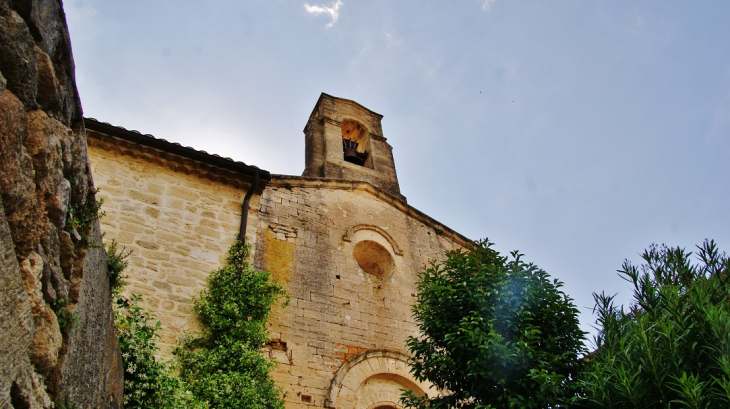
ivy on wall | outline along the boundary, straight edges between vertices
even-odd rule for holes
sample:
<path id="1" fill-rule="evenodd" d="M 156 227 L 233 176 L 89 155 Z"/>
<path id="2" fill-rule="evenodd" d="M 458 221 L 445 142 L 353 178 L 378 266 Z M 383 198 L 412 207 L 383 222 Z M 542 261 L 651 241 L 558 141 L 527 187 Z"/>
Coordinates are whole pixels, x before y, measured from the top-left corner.
<path id="1" fill-rule="evenodd" d="M 287 297 L 281 285 L 273 280 L 269 272 L 254 270 L 247 261 L 248 247 L 238 239 L 229 249 L 226 264 L 208 277 L 208 286 L 195 301 L 194 309 L 203 327 L 202 331 L 183 340 L 173 352 L 179 358 L 179 362 L 169 362 L 155 357 L 160 323 L 141 307 L 142 296 L 138 294 L 127 296 L 122 294 L 126 281 L 122 273 L 127 266 L 129 253 L 113 240 L 107 247 L 107 267 L 112 290 L 116 328 L 124 366 L 124 408 L 153 409 L 185 408 L 196 409 L 217 408 L 284 409 L 283 395 L 269 375 L 276 361 L 261 354 L 261 346 L 270 338 L 265 325 L 272 307 L 279 299 Z"/>
<path id="2" fill-rule="evenodd" d="M 173 353 L 180 358 L 181 376 L 197 399 L 206 402 L 214 408 L 283 409 L 282 390 L 271 380 L 270 373 L 275 364 L 274 360 L 262 355 L 261 346 L 269 340 L 266 323 L 273 305 L 287 296 L 281 285 L 272 279 L 269 272 L 254 270 L 246 260 L 250 248 L 237 239 L 229 250 L 226 264 L 208 277 L 208 286 L 195 301 L 194 309 L 203 327 L 201 332 L 184 340 Z"/>

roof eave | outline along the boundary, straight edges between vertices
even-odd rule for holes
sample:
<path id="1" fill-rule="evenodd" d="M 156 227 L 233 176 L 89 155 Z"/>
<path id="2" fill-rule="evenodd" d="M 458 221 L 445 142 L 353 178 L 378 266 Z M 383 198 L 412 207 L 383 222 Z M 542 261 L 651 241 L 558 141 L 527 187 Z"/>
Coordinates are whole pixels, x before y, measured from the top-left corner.
<path id="1" fill-rule="evenodd" d="M 145 135 L 106 123 L 104 123 L 92 118 L 84 118 L 85 127 L 90 130 L 102 133 L 134 143 L 156 149 L 210 165 L 238 173 L 248 177 L 255 177 L 257 172 L 261 180 L 265 183 L 271 180 L 271 176 L 270 172 L 259 168 L 216 155 L 211 154 L 164 140 L 156 138 L 151 135 Z"/>

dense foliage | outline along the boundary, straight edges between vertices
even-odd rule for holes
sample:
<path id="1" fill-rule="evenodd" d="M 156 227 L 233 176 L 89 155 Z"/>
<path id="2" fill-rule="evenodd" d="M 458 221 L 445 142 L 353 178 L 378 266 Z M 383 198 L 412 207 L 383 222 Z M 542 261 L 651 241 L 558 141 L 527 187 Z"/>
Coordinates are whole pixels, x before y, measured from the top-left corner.
<path id="1" fill-rule="evenodd" d="M 627 310 L 615 307 L 612 296 L 594 295 L 597 303 L 599 334 L 596 339 L 597 350 L 590 356 L 590 363 L 582 380 L 589 406 L 599 408 L 730 408 L 730 260 L 724 253 L 720 253 L 713 241 L 707 241 L 699 248 L 697 265 L 691 262 L 691 253 L 681 249 L 654 245 L 642 254 L 644 262 L 639 268 L 626 261 L 619 273 L 634 286 L 633 304 Z"/>
<path id="2" fill-rule="evenodd" d="M 185 340 L 174 352 L 179 356 L 182 370 L 181 375 L 197 398 L 208 403 L 213 408 L 283 409 L 282 393 L 269 376 L 274 360 L 261 355 L 261 347 L 268 339 L 266 324 L 272 305 L 285 294 L 283 288 L 272 280 L 269 273 L 254 270 L 246 261 L 247 249 L 239 240 L 229 250 L 228 258 L 225 266 L 211 274 L 208 279 L 208 289 L 203 291 L 196 301 L 194 309 L 198 316 L 203 328 L 202 332 Z"/>
<path id="3" fill-rule="evenodd" d="M 208 408 L 207 404 L 198 400 L 186 389 L 185 385 L 175 374 L 174 364 L 155 357 L 158 348 L 156 344 L 160 325 L 159 320 L 152 326 L 153 317 L 142 309 L 139 303 L 141 299 L 139 295 L 133 295 L 128 298 L 123 296 L 117 297 L 116 310 L 116 324 L 125 371 L 124 378 L 124 407 L 144 409 L 151 408 L 159 409 L 200 408 Z"/>
<path id="4" fill-rule="evenodd" d="M 158 333 L 160 326 L 159 320 L 153 325 L 154 317 L 140 306 L 141 296 L 136 294 L 126 297 L 122 293 L 125 282 L 122 272 L 126 267 L 129 253 L 117 248 L 117 243 L 113 240 L 107 248 L 107 266 L 112 286 L 113 303 L 115 315 L 115 325 L 121 350 L 124 369 L 124 408 L 154 409 L 176 409 L 180 408 L 201 409 L 209 407 L 204 403 L 196 400 L 179 378 L 175 376 L 175 370 L 172 364 L 156 357 Z"/>
<path id="5" fill-rule="evenodd" d="M 430 381 L 444 392 L 442 396 L 420 397 L 408 392 L 402 400 L 406 406 L 424 408 L 563 408 L 577 400 L 575 381 L 581 362 L 584 334 L 579 328 L 577 310 L 572 301 L 560 288 L 562 284 L 534 265 L 524 263 L 516 251 L 506 258 L 491 248 L 493 244 L 485 240 L 477 243 L 467 251 L 448 251 L 444 263 L 434 263 L 419 274 L 418 296 L 412 311 L 422 334 L 419 338 L 409 338 L 407 344 L 414 357 L 412 372 L 417 379 Z"/>

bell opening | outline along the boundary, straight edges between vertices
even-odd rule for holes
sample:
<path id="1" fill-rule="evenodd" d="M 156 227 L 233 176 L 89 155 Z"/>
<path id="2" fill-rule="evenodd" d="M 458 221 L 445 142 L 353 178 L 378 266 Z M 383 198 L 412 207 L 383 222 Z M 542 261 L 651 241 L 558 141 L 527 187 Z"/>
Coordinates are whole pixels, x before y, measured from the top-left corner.
<path id="1" fill-rule="evenodd" d="M 367 152 L 359 152 L 357 149 L 359 144 L 352 140 L 347 139 L 343 137 L 343 153 L 345 161 L 359 166 L 363 166 L 367 157 Z"/>

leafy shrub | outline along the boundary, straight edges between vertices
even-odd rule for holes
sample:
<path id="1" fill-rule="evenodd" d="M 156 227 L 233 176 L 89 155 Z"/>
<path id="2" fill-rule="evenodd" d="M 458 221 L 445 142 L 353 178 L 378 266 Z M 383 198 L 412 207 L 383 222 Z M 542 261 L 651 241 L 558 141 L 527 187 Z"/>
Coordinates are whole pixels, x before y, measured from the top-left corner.
<path id="1" fill-rule="evenodd" d="M 145 408 L 165 409 L 188 408 L 207 408 L 207 405 L 197 401 L 186 389 L 182 381 L 174 375 L 174 368 L 172 364 L 155 357 L 158 348 L 156 344 L 159 337 L 160 322 L 150 326 L 153 316 L 143 310 L 140 305 L 141 295 L 133 295 L 128 298 L 123 296 L 117 296 L 115 321 L 125 370 L 124 377 L 124 408 Z"/>
<path id="2" fill-rule="evenodd" d="M 122 274 L 128 265 L 127 259 L 131 253 L 131 251 L 127 251 L 125 245 L 119 250 L 117 241 L 113 239 L 106 248 L 107 254 L 107 269 L 110 283 L 113 293 L 118 293 L 127 284 Z"/>
<path id="3" fill-rule="evenodd" d="M 581 382 L 586 394 L 588 407 L 603 408 L 730 408 L 730 259 L 718 250 L 714 241 L 705 241 L 699 249 L 697 265 L 691 263 L 691 253 L 677 247 L 652 246 L 642 254 L 644 262 L 639 268 L 626 260 L 618 273 L 634 286 L 633 301 L 627 310 L 616 307 L 611 296 L 594 294 L 600 332 L 595 341 L 597 350 L 589 356 L 590 362 Z"/>
<path id="4" fill-rule="evenodd" d="M 524 263 L 516 251 L 508 259 L 491 248 L 493 244 L 485 240 L 477 242 L 467 251 L 448 251 L 444 263 L 433 263 L 419 274 L 417 299 L 412 311 L 421 333 L 418 338 L 410 337 L 406 344 L 413 355 L 412 372 L 417 380 L 427 380 L 443 391 L 443 396 L 419 397 L 408 391 L 401 400 L 406 406 L 424 408 L 562 408 L 577 400 L 577 388 L 574 382 L 581 362 L 584 334 L 579 328 L 577 310 L 568 296 L 559 290 L 562 284 L 534 265 Z"/>
<path id="5" fill-rule="evenodd" d="M 68 206 L 66 217 L 67 217 L 65 228 L 77 241 L 81 240 L 86 241 L 89 239 L 89 233 L 97 220 L 104 216 L 104 212 L 100 211 L 103 204 L 103 199 L 96 200 L 96 194 L 100 189 L 94 189 L 89 191 L 82 203 L 77 203 L 72 199 Z M 72 193 L 76 190 L 78 185 L 85 180 L 80 173 L 75 175 L 63 175 L 70 183 Z"/>
<path id="6" fill-rule="evenodd" d="M 201 333 L 187 338 L 174 352 L 180 359 L 182 377 L 199 400 L 208 402 L 212 408 L 284 409 L 281 391 L 270 378 L 270 373 L 275 361 L 262 355 L 260 350 L 263 344 L 268 341 L 266 322 L 272 306 L 285 292 L 279 284 L 272 281 L 269 272 L 254 271 L 246 261 L 248 249 L 242 242 L 237 241 L 230 247 L 226 265 L 211 274 L 208 279 L 208 288 L 201 293 L 194 307 L 203 328 Z"/>
<path id="7" fill-rule="evenodd" d="M 121 350 L 124 369 L 124 408 L 154 409 L 176 409 L 180 408 L 203 409 L 209 407 L 204 403 L 199 401 L 186 389 L 185 385 L 175 374 L 175 369 L 173 364 L 155 357 L 159 335 L 160 322 L 153 323 L 155 318 L 140 306 L 142 297 L 136 294 L 126 297 L 121 293 L 126 282 L 121 274 L 128 264 L 126 259 L 130 253 L 123 248 L 119 250 L 116 243 L 114 239 L 107 247 L 107 264 L 112 290 L 115 324 Z"/>
<path id="8" fill-rule="evenodd" d="M 73 333 L 80 321 L 78 313 L 70 311 L 67 300 L 63 298 L 60 298 L 53 302 L 51 306 L 56 316 L 60 331 L 63 333 Z"/>

